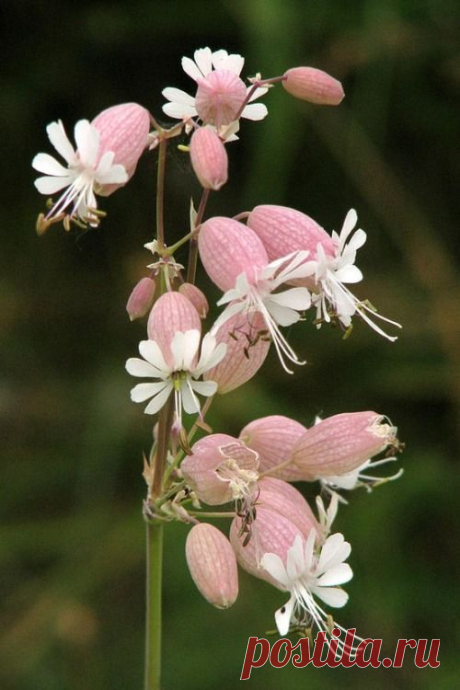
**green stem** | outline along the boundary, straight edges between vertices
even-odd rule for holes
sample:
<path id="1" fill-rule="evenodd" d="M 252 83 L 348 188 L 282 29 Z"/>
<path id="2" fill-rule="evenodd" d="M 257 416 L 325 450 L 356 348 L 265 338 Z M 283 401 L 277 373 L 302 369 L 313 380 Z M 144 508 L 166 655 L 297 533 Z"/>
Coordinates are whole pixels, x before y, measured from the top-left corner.
<path id="1" fill-rule="evenodd" d="M 194 284 L 195 280 L 196 271 L 198 255 L 198 241 L 196 237 L 192 237 L 190 241 L 186 282 Z M 204 189 L 200 202 L 195 223 L 195 229 L 201 224 L 208 199 L 210 191 L 209 189 Z"/>
<path id="2" fill-rule="evenodd" d="M 146 528 L 147 541 L 146 546 L 146 633 L 145 666 L 145 679 L 144 690 L 160 690 L 161 662 L 162 601 L 162 564 L 163 542 L 163 524 L 147 523 Z"/>
<path id="3" fill-rule="evenodd" d="M 166 154 L 167 140 L 163 138 L 159 142 L 159 151 L 157 177 L 156 213 L 156 225 L 158 248 L 161 252 L 165 248 L 164 235 L 164 190 L 165 172 Z"/>

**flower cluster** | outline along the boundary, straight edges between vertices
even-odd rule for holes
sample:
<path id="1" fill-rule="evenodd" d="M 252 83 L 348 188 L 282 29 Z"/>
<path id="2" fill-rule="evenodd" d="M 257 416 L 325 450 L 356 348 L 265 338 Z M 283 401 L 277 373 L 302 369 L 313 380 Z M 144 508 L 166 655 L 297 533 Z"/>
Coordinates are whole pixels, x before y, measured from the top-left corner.
<path id="1" fill-rule="evenodd" d="M 96 195 L 108 196 L 129 181 L 144 150 L 158 149 L 160 157 L 157 205 L 157 236 L 144 246 L 156 256 L 132 291 L 126 306 L 130 320 L 147 317 L 146 338 L 139 343 L 140 356 L 126 361 L 127 372 L 142 381 L 131 389 L 131 400 L 146 404 L 146 415 L 160 415 L 149 457 L 145 458 L 144 475 L 148 485 L 145 518 L 154 521 L 178 519 L 193 524 L 187 537 L 186 558 L 193 580 L 205 598 L 216 607 L 229 608 L 238 597 L 238 565 L 289 595 L 288 601 L 274 614 L 278 632 L 284 636 L 292 630 L 332 629 L 331 618 L 317 600 L 332 608 L 342 608 L 349 598 L 341 586 L 352 578 L 352 569 L 346 562 L 352 549 L 341 533 L 331 531 L 340 503 L 347 503 L 341 493 L 362 486 L 367 490 L 400 476 L 402 470 L 387 478 L 367 472 L 394 460 L 399 447 L 395 428 L 384 415 L 371 411 L 351 412 L 316 420 L 312 427 L 278 414 L 249 421 L 237 437 L 211 430 L 204 416 L 215 395 L 228 393 L 250 380 L 262 367 L 272 344 L 285 371 L 292 374 L 290 364 L 305 364 L 289 343 L 283 329 L 304 322 L 312 309 L 314 326 L 335 322 L 348 334 L 355 316 L 391 342 L 397 338 L 383 330 L 381 322 L 400 328 L 399 324 L 381 316 L 368 300 L 356 297 L 348 287 L 364 279 L 355 258 L 367 239 L 352 208 L 346 215 L 341 231 L 330 234 L 316 221 L 301 211 L 278 205 L 261 205 L 231 217 L 205 217 L 208 195 L 222 189 L 229 177 L 227 144 L 238 139 L 241 117 L 258 122 L 269 114 L 264 103 L 254 103 L 279 82 L 288 94 L 316 105 L 337 106 L 345 96 L 341 84 L 331 76 L 313 67 L 292 67 L 280 76 L 265 79 L 259 74 L 245 82 L 242 77 L 244 60 L 242 56 L 204 47 L 182 61 L 183 69 L 196 85 L 193 96 L 172 86 L 164 89 L 163 113 L 178 121 L 169 129 L 160 126 L 145 107 L 131 102 L 106 109 L 92 121 L 80 120 L 75 127 L 75 147 L 70 143 L 61 120 L 47 126 L 48 138 L 66 165 L 41 152 L 33 160 L 33 167 L 44 175 L 34 182 L 40 194 L 62 193 L 46 215 L 40 214 L 37 229 L 40 234 L 52 223 L 98 226 L 102 213 L 97 207 Z M 197 212 L 191 203 L 189 231 L 171 247 L 166 244 L 163 218 L 165 153 L 169 140 L 181 134 L 190 137 L 189 144 L 178 147 L 190 154 L 190 164 L 203 191 Z M 194 283 L 198 259 L 210 279 L 222 293 L 216 305 L 222 308 L 203 336 L 202 321 L 208 318 L 208 299 Z M 231 521 L 228 538 L 217 528 L 200 520 L 201 504 L 222 506 Z M 293 482 L 318 483 L 317 514 Z M 186 243 L 190 246 L 187 272 L 173 257 Z M 198 427 L 207 434 L 192 443 Z"/>

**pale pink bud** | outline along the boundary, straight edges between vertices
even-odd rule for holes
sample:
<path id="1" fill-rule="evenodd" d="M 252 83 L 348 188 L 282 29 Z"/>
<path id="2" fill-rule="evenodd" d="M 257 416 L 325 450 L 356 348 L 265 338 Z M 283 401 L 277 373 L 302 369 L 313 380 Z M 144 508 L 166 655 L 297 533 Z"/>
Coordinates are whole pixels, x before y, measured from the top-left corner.
<path id="1" fill-rule="evenodd" d="M 99 157 L 106 151 L 112 151 L 114 155 L 113 163 L 123 165 L 128 175 L 128 180 L 134 173 L 139 159 L 147 145 L 150 126 L 150 116 L 148 111 L 143 107 L 135 103 L 126 103 L 111 107 L 101 112 L 91 123 L 98 131 L 100 136 Z M 100 190 L 96 190 L 99 195 L 107 196 L 123 185 L 119 184 L 107 184 Z"/>
<path id="2" fill-rule="evenodd" d="M 247 499 L 254 493 L 258 476 L 257 470 L 258 464 L 257 453 L 247 448 L 241 441 L 225 434 L 212 434 L 203 438 L 193 445 L 191 454 L 184 459 L 181 465 L 181 470 L 184 478 L 194 491 L 199 499 L 210 505 L 220 505 L 238 499 Z"/>
<path id="3" fill-rule="evenodd" d="M 385 417 L 373 411 L 365 411 L 353 413 L 345 413 L 333 416 L 323 420 L 306 431 L 299 439 L 292 451 L 292 470 L 298 480 L 313 481 L 320 478 L 331 476 L 340 476 L 351 472 L 362 465 L 366 461 L 396 442 L 395 433 L 396 429 L 384 421 Z"/>
<path id="4" fill-rule="evenodd" d="M 344 99 L 344 91 L 341 83 L 330 75 L 323 71 L 312 67 L 296 67 L 286 71 L 284 75 L 287 78 L 281 82 L 286 91 L 296 98 L 320 105 L 338 105 Z"/>
<path id="5" fill-rule="evenodd" d="M 246 272 L 249 283 L 256 282 L 258 269 L 265 267 L 268 263 L 268 257 L 261 240 L 252 230 L 245 225 L 235 220 L 224 217 L 213 217 L 205 222 L 201 227 L 198 239 L 198 247 L 202 263 L 211 280 L 224 292 L 234 287 L 236 279 L 241 273 Z"/>
<path id="6" fill-rule="evenodd" d="M 316 259 L 317 244 L 321 244 L 326 254 L 331 256 L 335 256 L 335 246 L 331 237 L 315 220 L 300 211 L 287 207 L 276 205 L 259 205 L 253 209 L 247 220 L 247 224 L 260 238 L 266 250 L 269 260 L 272 261 L 299 250 L 305 250 L 310 252 L 309 260 Z"/>
<path id="7" fill-rule="evenodd" d="M 241 386 L 255 375 L 266 359 L 270 346 L 270 341 L 267 337 L 267 331 L 265 322 L 259 311 L 248 314 L 240 313 L 229 318 L 215 333 L 217 343 L 225 343 L 227 347 L 226 355 L 217 366 L 207 372 L 204 378 L 214 381 L 218 384 L 218 393 L 225 394 Z"/>
<path id="8" fill-rule="evenodd" d="M 303 537 L 301 530 L 287 518 L 276 512 L 260 506 L 257 510 L 256 518 L 251 524 L 251 535 L 248 542 L 248 534 L 242 530 L 243 524 L 242 518 L 238 517 L 232 521 L 230 532 L 230 540 L 236 555 L 238 562 L 242 568 L 251 574 L 270 583 L 276 587 L 282 589 L 282 585 L 269 575 L 267 571 L 262 568 L 260 561 L 264 553 L 275 553 L 286 563 L 287 552 L 293 545 L 295 538 L 299 535 Z"/>
<path id="9" fill-rule="evenodd" d="M 192 304 L 196 309 L 201 319 L 205 319 L 209 310 L 209 305 L 205 295 L 199 288 L 194 285 L 190 283 L 183 283 L 179 288 L 179 292 L 187 298 Z"/>
<path id="10" fill-rule="evenodd" d="M 238 113 L 246 97 L 247 91 L 245 84 L 235 73 L 228 70 L 213 70 L 206 77 L 197 79 L 198 87 L 195 98 L 195 107 L 199 117 L 204 123 L 214 125 L 219 128 L 232 122 Z"/>
<path id="11" fill-rule="evenodd" d="M 294 487 L 286 482 L 272 477 L 264 477 L 258 483 L 259 494 L 257 501 L 257 512 L 259 509 L 259 505 L 277 513 L 288 519 L 301 531 L 306 539 L 313 527 L 320 534 L 320 527 L 316 519 L 314 514 L 304 496 Z"/>
<path id="12" fill-rule="evenodd" d="M 190 153 L 192 166 L 197 177 L 200 183 L 205 189 L 218 190 L 227 182 L 228 176 L 228 157 L 224 145 L 219 137 L 214 130 L 203 127 L 194 132 L 191 138 L 190 147 Z"/>
<path id="13" fill-rule="evenodd" d="M 259 453 L 260 473 L 269 471 L 271 476 L 288 481 L 296 478 L 297 471 L 292 469 L 291 464 L 276 470 L 277 466 L 287 462 L 291 457 L 293 449 L 298 441 L 306 431 L 305 427 L 297 421 L 281 415 L 272 415 L 252 421 L 242 429 L 239 438 L 249 447 Z"/>
<path id="14" fill-rule="evenodd" d="M 183 295 L 178 292 L 168 292 L 159 297 L 150 313 L 147 326 L 148 335 L 149 339 L 157 342 L 168 365 L 173 366 L 174 359 L 172 355 L 170 346 L 175 334 L 179 331 L 183 332 L 194 329 L 198 330 L 201 334 L 201 323 L 199 315 L 197 311 L 190 301 Z"/>
<path id="15" fill-rule="evenodd" d="M 233 550 L 227 538 L 215 527 L 206 523 L 201 523 L 193 526 L 187 537 L 186 544 L 186 559 L 192 578 L 203 597 L 214 606 L 221 609 L 229 608 L 236 601 L 238 594 L 238 578 L 236 558 Z"/>
<path id="16" fill-rule="evenodd" d="M 155 292 L 155 281 L 149 277 L 143 277 L 136 285 L 130 295 L 126 307 L 129 317 L 131 321 L 145 316 L 152 306 Z"/>

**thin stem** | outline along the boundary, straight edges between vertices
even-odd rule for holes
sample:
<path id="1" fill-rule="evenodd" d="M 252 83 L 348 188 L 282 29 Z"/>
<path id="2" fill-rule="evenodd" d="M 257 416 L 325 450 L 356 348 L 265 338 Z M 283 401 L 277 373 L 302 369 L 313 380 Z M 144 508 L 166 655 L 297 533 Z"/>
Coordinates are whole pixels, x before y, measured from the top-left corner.
<path id="1" fill-rule="evenodd" d="M 159 523 L 147 523 L 146 528 L 146 607 L 146 637 L 145 660 L 145 677 L 144 690 L 160 690 L 161 660 L 162 603 L 162 564 L 163 542 L 163 525 Z"/>
<path id="2" fill-rule="evenodd" d="M 194 285 L 197 265 L 198 251 L 197 237 L 192 237 L 190 241 L 187 274 L 186 282 L 193 284 Z M 195 229 L 201 224 L 204 214 L 210 191 L 209 189 L 204 189 L 202 195 L 195 222 Z"/>
<path id="3" fill-rule="evenodd" d="M 163 408 L 159 416 L 157 450 L 155 455 L 154 474 L 152 484 L 151 494 L 153 499 L 158 497 L 162 494 L 163 478 L 165 473 L 167 452 L 173 418 L 174 408 L 174 396 L 171 394 L 166 404 Z"/>
<path id="4" fill-rule="evenodd" d="M 166 155 L 167 139 L 161 138 L 159 144 L 159 151 L 157 177 L 156 211 L 156 225 L 158 248 L 161 252 L 165 248 L 164 235 L 164 189 L 165 171 Z"/>
<path id="5" fill-rule="evenodd" d="M 187 510 L 188 514 L 191 516 L 196 516 L 202 518 L 234 518 L 238 515 L 234 512 L 215 512 L 197 511 L 193 511 Z"/>

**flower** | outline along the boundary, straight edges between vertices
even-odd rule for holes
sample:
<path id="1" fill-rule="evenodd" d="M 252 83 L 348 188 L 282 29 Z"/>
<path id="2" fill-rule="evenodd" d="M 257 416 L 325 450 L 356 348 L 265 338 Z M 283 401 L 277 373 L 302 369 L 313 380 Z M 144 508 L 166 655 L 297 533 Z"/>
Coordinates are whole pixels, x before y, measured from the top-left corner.
<path id="1" fill-rule="evenodd" d="M 333 256 L 326 252 L 320 242 L 317 246 L 314 276 L 318 292 L 312 296 L 312 303 L 316 308 L 317 312 L 318 328 L 323 321 L 330 322 L 331 318 L 329 307 L 333 309 L 333 313 L 347 329 L 351 324 L 351 318 L 356 312 L 374 331 L 393 342 L 397 337 L 388 335 L 370 318 L 369 314 L 401 329 L 401 325 L 382 316 L 371 306 L 355 297 L 344 284 L 361 282 L 363 273 L 355 266 L 356 252 L 366 241 L 366 233 L 361 229 L 356 230 L 352 238 L 347 242 L 357 223 L 357 215 L 355 210 L 351 209 L 346 216 L 340 235 L 333 231 L 332 237 L 335 247 Z"/>
<path id="2" fill-rule="evenodd" d="M 150 398 L 151 400 L 145 409 L 145 413 L 154 414 L 160 410 L 166 402 L 170 394 L 174 389 L 176 414 L 181 428 L 182 407 L 187 414 L 200 413 L 200 404 L 196 394 L 208 397 L 216 393 L 217 385 L 214 381 L 196 381 L 202 374 L 219 362 L 225 356 L 225 344 L 216 345 L 214 335 L 208 334 L 202 340 L 200 357 L 197 363 L 200 335 L 198 330 L 193 329 L 183 332 L 179 331 L 175 333 L 170 346 L 172 357 L 172 364 L 167 364 L 162 350 L 157 342 L 152 340 L 140 341 L 139 352 L 144 359 L 129 358 L 126 364 L 127 372 L 136 377 L 147 377 L 159 380 L 152 383 L 140 383 L 131 390 L 131 399 L 135 402 L 143 402 Z"/>
<path id="3" fill-rule="evenodd" d="M 319 105 L 339 105 L 344 97 L 344 92 L 341 83 L 330 75 L 323 71 L 312 67 L 297 67 L 286 70 L 282 84 L 284 89 L 294 97 Z"/>
<path id="4" fill-rule="evenodd" d="M 285 565 L 279 555 L 272 553 L 265 553 L 262 558 L 262 567 L 280 584 L 282 589 L 290 593 L 289 601 L 275 613 L 276 625 L 281 636 L 285 636 L 289 631 L 291 623 L 303 625 L 314 625 L 319 629 L 330 629 L 331 625 L 327 614 L 315 600 L 315 596 L 334 608 L 344 607 L 348 599 L 347 593 L 337 586 L 349 581 L 353 575 L 350 566 L 344 562 L 351 552 L 351 546 L 339 532 L 328 537 L 319 550 L 315 551 L 316 532 L 312 529 L 306 541 L 297 535 L 288 552 Z M 341 626 L 334 623 L 341 631 Z"/>
<path id="5" fill-rule="evenodd" d="M 76 124 L 74 132 L 76 149 L 72 145 L 60 120 L 47 125 L 47 133 L 51 143 L 64 160 L 67 167 L 48 154 L 40 153 L 33 158 L 32 165 L 36 170 L 46 175 L 35 180 L 35 185 L 39 192 L 46 195 L 52 195 L 61 190 L 65 190 L 45 218 L 41 220 L 38 228 L 41 233 L 52 223 L 64 218 L 64 213 L 69 206 L 74 204 L 69 218 L 79 220 L 94 226 L 98 225 L 99 219 L 95 194 L 107 196 L 128 181 L 134 172 L 138 160 L 146 145 L 149 126 L 149 115 L 146 109 L 136 103 L 126 103 L 107 109 L 98 115 L 91 124 L 88 120 L 81 120 Z"/>
<path id="6" fill-rule="evenodd" d="M 275 260 L 291 252 L 302 250 L 309 252 L 308 263 L 312 270 L 300 280 L 296 279 L 294 284 L 306 286 L 312 293 L 312 303 L 317 309 L 317 328 L 336 317 L 346 329 L 351 326 L 351 317 L 356 313 L 375 331 L 390 340 L 397 339 L 388 335 L 375 323 L 374 319 L 381 319 L 401 329 L 400 325 L 378 314 L 368 302 L 358 300 L 345 285 L 349 283 L 356 283 L 362 280 L 363 276 L 360 270 L 355 266 L 356 252 L 366 242 L 366 233 L 359 228 L 348 242 L 347 241 L 357 222 L 356 211 L 350 210 L 345 219 L 340 235 L 333 231 L 331 236 L 309 216 L 287 207 L 272 205 L 262 205 L 256 207 L 250 214 L 247 221 L 248 225 L 262 241 L 270 260 Z"/>
<path id="7" fill-rule="evenodd" d="M 229 54 L 224 50 L 212 51 L 207 47 L 195 51 L 193 60 L 187 57 L 182 57 L 182 68 L 196 82 L 198 87 L 194 97 L 179 89 L 170 87 L 165 88 L 162 93 L 169 102 L 163 106 L 163 111 L 172 118 L 187 120 L 198 116 L 203 123 L 215 126 L 219 132 L 241 116 L 253 120 L 262 120 L 267 114 L 267 108 L 262 104 L 245 104 L 251 90 L 250 103 L 267 92 L 267 88 L 257 88 L 252 93 L 252 87 L 246 87 L 240 76 L 244 63 L 244 58 L 236 54 Z"/>
<path id="8" fill-rule="evenodd" d="M 306 261 L 309 253 L 304 251 L 295 252 L 269 263 L 265 248 L 256 233 L 247 226 L 232 219 L 223 217 L 215 217 L 208 220 L 201 226 L 198 242 L 199 253 L 204 267 L 211 280 L 225 292 L 218 304 L 229 304 L 214 324 L 213 332 L 234 315 L 240 313 L 260 312 L 265 322 L 268 333 L 272 339 L 283 367 L 287 372 L 291 373 L 284 361 L 284 357 L 297 364 L 302 364 L 281 333 L 279 326 L 288 326 L 300 320 L 299 312 L 308 309 L 311 303 L 310 292 L 304 287 L 291 288 L 283 292 L 274 293 L 284 282 L 311 274 L 313 269 Z"/>

